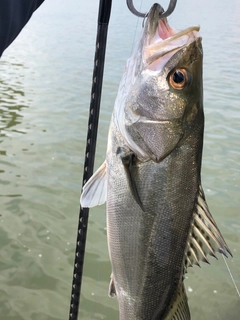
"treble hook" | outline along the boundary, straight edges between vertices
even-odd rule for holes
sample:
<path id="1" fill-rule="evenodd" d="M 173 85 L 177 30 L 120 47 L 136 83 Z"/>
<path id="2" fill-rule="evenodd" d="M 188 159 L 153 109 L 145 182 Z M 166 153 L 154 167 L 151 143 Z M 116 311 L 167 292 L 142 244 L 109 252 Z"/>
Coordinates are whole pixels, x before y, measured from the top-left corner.
<path id="1" fill-rule="evenodd" d="M 164 12 L 160 15 L 160 19 L 168 17 L 170 15 L 171 15 L 175 8 L 177 1 L 178 0 L 170 0 L 170 3 L 168 7 L 167 11 Z M 136 10 L 133 4 L 133 0 L 127 0 L 127 5 L 130 11 L 135 15 L 139 17 L 143 17 L 143 18 L 147 16 L 149 14 L 147 13 L 142 13 Z"/>

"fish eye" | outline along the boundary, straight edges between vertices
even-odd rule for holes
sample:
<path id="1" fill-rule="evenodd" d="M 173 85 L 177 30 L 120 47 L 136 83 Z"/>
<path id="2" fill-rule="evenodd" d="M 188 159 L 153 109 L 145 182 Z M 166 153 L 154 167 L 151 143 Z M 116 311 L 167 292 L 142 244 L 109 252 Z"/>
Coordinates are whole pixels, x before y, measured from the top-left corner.
<path id="1" fill-rule="evenodd" d="M 171 73 L 169 77 L 169 83 L 172 88 L 177 90 L 181 90 L 185 88 L 188 85 L 189 81 L 189 76 L 187 70 L 183 69 L 174 69 Z"/>

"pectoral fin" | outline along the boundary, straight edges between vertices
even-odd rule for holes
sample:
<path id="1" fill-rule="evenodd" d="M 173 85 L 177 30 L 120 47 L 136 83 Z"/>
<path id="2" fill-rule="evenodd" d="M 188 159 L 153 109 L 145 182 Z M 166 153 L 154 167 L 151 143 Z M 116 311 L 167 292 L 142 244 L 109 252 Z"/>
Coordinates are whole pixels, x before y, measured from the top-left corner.
<path id="1" fill-rule="evenodd" d="M 106 166 L 106 160 L 101 166 L 92 176 L 87 182 L 84 186 L 83 189 L 80 199 L 80 203 L 83 208 L 86 207 L 92 207 L 103 204 L 105 201 L 106 203 L 107 195 L 107 187 Z"/>
<path id="2" fill-rule="evenodd" d="M 199 262 L 202 261 L 209 263 L 206 255 L 211 255 L 217 259 L 215 253 L 218 252 L 224 254 L 227 258 L 227 252 L 232 256 L 230 249 L 229 249 L 210 212 L 206 202 L 202 187 L 200 186 L 195 208 L 194 217 L 189 234 L 188 238 L 187 247 L 185 255 L 185 273 L 188 266 L 192 266 L 194 264 L 200 266 Z"/>
<path id="3" fill-rule="evenodd" d="M 133 197 L 143 211 L 145 211 L 141 200 L 139 195 L 132 171 L 133 167 L 133 159 L 135 156 L 133 152 L 131 151 L 124 151 L 121 149 L 122 150 L 118 150 L 118 152 L 122 161 L 123 165 L 125 169 L 126 174 L 129 187 Z"/>

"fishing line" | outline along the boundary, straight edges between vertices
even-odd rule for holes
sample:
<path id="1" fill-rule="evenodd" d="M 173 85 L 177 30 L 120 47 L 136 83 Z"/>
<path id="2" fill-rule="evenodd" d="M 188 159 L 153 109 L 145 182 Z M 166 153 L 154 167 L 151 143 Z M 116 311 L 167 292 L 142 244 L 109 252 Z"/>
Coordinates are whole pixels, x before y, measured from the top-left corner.
<path id="1" fill-rule="evenodd" d="M 94 298 L 93 297 L 94 302 L 93 300 L 92 320 L 95 315 L 96 317 L 97 305 L 98 299 L 96 298 L 100 296 L 99 291 L 100 293 L 99 286 L 100 280 L 103 280 L 104 276 L 101 276 L 103 271 L 102 264 L 102 260 L 99 260 L 97 263 L 97 268 L 95 275 L 95 283 L 94 290 L 91 294 Z M 99 223 L 106 226 L 106 215 L 107 214 L 103 215 L 101 214 L 99 219 Z M 101 240 L 99 237 L 99 243 L 104 237 L 105 243 L 106 241 L 106 236 L 105 232 L 103 233 L 101 233 Z M 107 295 L 107 290 L 106 292 L 106 297 Z M 105 214 L 106 212 L 106 210 L 105 209 Z M 110 277 L 109 278 L 110 280 Z"/>
<path id="2" fill-rule="evenodd" d="M 92 294 L 94 297 L 93 307 L 92 316 L 95 316 L 96 314 L 96 310 L 97 296 L 99 295 L 99 291 L 98 289 L 99 287 L 100 273 L 101 275 L 100 268 L 99 266 L 97 269 L 97 280 L 95 282 L 95 288 L 93 293 L 92 291 Z"/>
<path id="3" fill-rule="evenodd" d="M 223 254 L 222 256 L 226 266 L 231 278 L 235 288 L 240 299 L 240 293 L 237 286 L 232 274 L 227 262 L 225 257 L 224 256 Z"/>
<path id="4" fill-rule="evenodd" d="M 134 48 L 136 40 L 136 35 L 138 27 L 139 21 L 139 16 L 137 19 L 135 28 L 133 37 L 131 51 L 130 50 L 131 55 L 132 55 Z M 143 4 L 143 0 L 141 0 L 139 11 L 141 12 L 142 4 Z"/>

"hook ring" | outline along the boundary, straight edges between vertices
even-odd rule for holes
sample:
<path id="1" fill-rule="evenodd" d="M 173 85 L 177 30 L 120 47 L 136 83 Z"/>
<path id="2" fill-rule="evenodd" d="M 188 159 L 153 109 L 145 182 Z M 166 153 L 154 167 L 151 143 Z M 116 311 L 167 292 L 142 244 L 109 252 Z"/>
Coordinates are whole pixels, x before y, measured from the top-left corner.
<path id="1" fill-rule="evenodd" d="M 170 2 L 167 10 L 160 15 L 160 19 L 165 18 L 172 14 L 176 6 L 177 0 L 170 0 Z M 148 13 L 142 13 L 136 10 L 136 9 L 133 4 L 133 0 L 127 0 L 127 5 L 130 11 L 135 15 L 139 17 L 146 17 Z"/>

